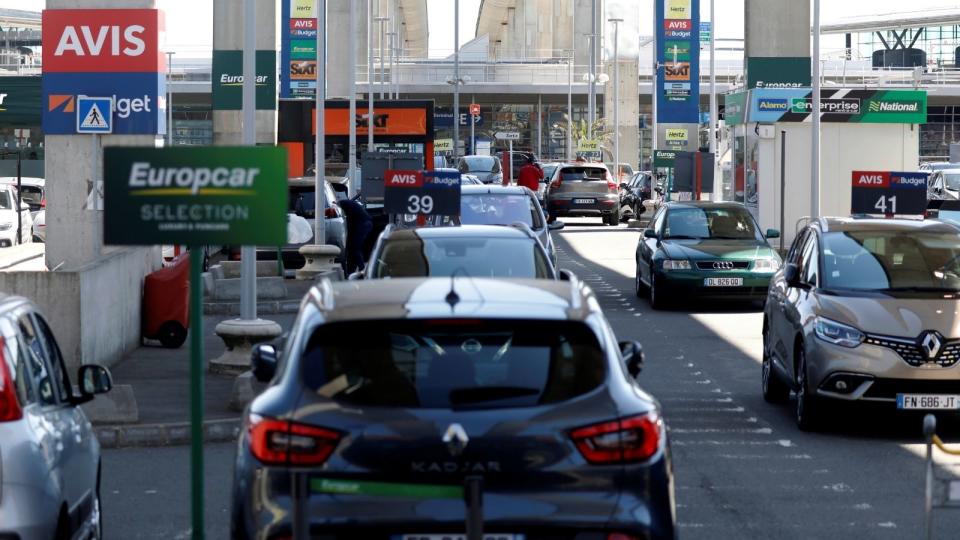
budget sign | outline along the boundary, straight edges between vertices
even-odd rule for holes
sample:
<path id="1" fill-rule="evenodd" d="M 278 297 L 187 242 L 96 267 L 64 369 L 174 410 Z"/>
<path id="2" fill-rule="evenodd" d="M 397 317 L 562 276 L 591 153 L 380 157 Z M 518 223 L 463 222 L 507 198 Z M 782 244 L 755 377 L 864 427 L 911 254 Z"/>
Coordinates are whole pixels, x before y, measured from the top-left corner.
<path id="1" fill-rule="evenodd" d="M 287 223 L 287 157 L 285 148 L 267 147 L 223 147 L 139 148 L 107 147 L 104 151 L 104 238 L 106 244 L 127 245 L 186 244 L 281 245 L 286 243 Z"/>

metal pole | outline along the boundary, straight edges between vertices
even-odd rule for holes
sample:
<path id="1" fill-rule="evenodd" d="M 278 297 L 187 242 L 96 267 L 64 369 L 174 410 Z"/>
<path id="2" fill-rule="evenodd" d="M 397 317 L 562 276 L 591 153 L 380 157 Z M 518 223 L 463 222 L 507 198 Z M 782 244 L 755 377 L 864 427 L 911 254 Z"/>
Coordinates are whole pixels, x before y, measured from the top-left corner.
<path id="1" fill-rule="evenodd" d="M 204 505 L 204 470 L 203 437 L 204 391 L 204 375 L 205 367 L 203 343 L 203 306 L 202 287 L 203 251 L 201 247 L 191 246 L 189 251 L 190 275 L 189 298 L 190 380 L 189 384 L 190 392 L 191 446 L 190 450 L 191 470 L 191 507 L 192 539 L 203 540 L 205 536 Z M 252 0 L 245 0 L 251 4 Z"/>
<path id="2" fill-rule="evenodd" d="M 542 127 L 543 122 L 542 109 L 542 95 L 538 93 L 537 114 L 537 149 L 536 153 L 538 157 L 542 156 Z"/>
<path id="3" fill-rule="evenodd" d="M 20 207 L 22 204 L 22 151 L 19 147 L 19 143 L 18 141 L 16 170 L 17 178 L 17 201 L 16 201 L 18 221 L 18 243 L 23 244 L 23 239 L 22 209 Z M 96 189 L 96 185 L 94 185 L 94 189 Z"/>
<path id="4" fill-rule="evenodd" d="M 619 70 L 618 47 L 618 33 L 619 23 L 624 20 L 615 18 L 608 21 L 614 23 L 614 53 L 613 57 L 614 65 L 614 101 L 613 105 L 614 111 L 614 176 L 618 186 L 621 181 L 621 173 L 619 153 L 619 137 L 620 123 L 619 114 L 620 110 L 619 97 Z"/>
<path id="5" fill-rule="evenodd" d="M 589 89 L 588 118 L 588 138 L 593 140 L 593 124 L 595 120 L 595 98 L 596 100 L 594 83 L 597 77 L 596 72 L 596 54 L 597 44 L 596 40 L 597 34 L 597 19 L 596 15 L 597 9 L 596 0 L 591 0 L 591 29 L 590 38 L 588 42 L 590 46 L 589 57 Z"/>
<path id="6" fill-rule="evenodd" d="M 167 128 L 166 146 L 172 146 L 173 142 L 172 115 L 172 92 L 170 88 L 170 84 L 172 71 L 172 58 L 175 53 L 173 52 L 167 52 L 167 78 L 166 82 L 167 106 Z"/>
<path id="7" fill-rule="evenodd" d="M 326 0 L 315 0 L 317 4 L 318 29 L 317 48 L 318 67 L 317 71 L 316 114 L 316 161 L 314 231 L 314 245 L 326 245 L 325 226 L 325 217 L 324 213 L 326 205 L 325 174 L 325 117 L 326 79 L 325 74 L 327 61 L 326 48 Z M 372 121 L 369 130 L 373 130 Z"/>
<path id="8" fill-rule="evenodd" d="M 590 45 L 588 73 L 586 77 L 588 86 L 587 128 L 587 139 L 592 141 L 593 135 L 593 125 L 595 98 L 595 93 L 594 82 L 596 77 L 594 72 L 595 70 L 592 45 Z M 588 44 L 592 44 L 593 35 L 587 35 Z"/>
<path id="9" fill-rule="evenodd" d="M 242 114 L 243 118 L 242 145 L 254 146 L 256 142 L 256 112 L 255 101 L 256 67 L 255 63 L 256 37 L 256 5 L 254 0 L 245 0 L 242 99 Z M 255 320 L 257 316 L 256 296 L 257 292 L 256 283 L 256 248 L 252 246 L 241 246 L 241 318 L 247 320 Z"/>
<path id="10" fill-rule="evenodd" d="M 390 49 L 389 54 L 390 72 L 388 94 L 392 99 L 395 99 L 394 90 L 396 82 L 396 72 L 394 64 L 395 60 L 395 44 L 397 33 L 395 32 L 391 32 L 388 34 L 390 39 L 389 43 Z"/>
<path id="11" fill-rule="evenodd" d="M 932 518 L 933 502 L 934 478 L 932 446 L 932 439 L 935 434 L 936 428 L 936 420 L 935 416 L 931 414 L 927 414 L 924 418 L 923 431 L 926 444 L 925 485 L 924 521 L 925 537 L 928 540 L 933 540 L 933 522 Z"/>
<path id="12" fill-rule="evenodd" d="M 710 0 L 710 19 L 711 23 L 710 46 L 710 100 L 709 123 L 708 136 L 709 134 L 709 150 L 714 156 L 713 164 L 714 170 L 715 194 L 716 192 L 716 186 L 720 184 L 719 176 L 718 172 L 719 168 L 719 160 L 717 154 L 718 103 L 717 101 L 715 71 L 716 73 L 715 56 L 715 37 L 716 33 L 715 20 L 715 0 Z"/>
<path id="13" fill-rule="evenodd" d="M 780 230 L 779 249 L 782 254 L 784 249 L 785 209 L 785 173 L 786 169 L 785 165 L 786 159 L 786 130 L 781 130 L 781 154 L 780 158 L 781 164 L 780 195 Z M 719 179 L 715 177 L 714 182 L 719 182 Z"/>
<path id="14" fill-rule="evenodd" d="M 656 23 L 656 15 L 653 18 L 653 56 L 652 61 L 653 65 L 651 93 L 651 118 L 652 122 L 651 127 L 651 145 L 650 168 L 653 175 L 653 182 L 656 182 L 655 160 L 654 158 L 656 150 L 658 146 L 658 103 L 659 93 L 658 78 L 659 64 L 658 60 L 659 52 L 657 36 L 658 29 Z"/>
<path id="15" fill-rule="evenodd" d="M 459 87 L 461 83 L 459 61 L 459 0 L 454 0 L 454 77 L 453 116 L 454 121 L 453 138 L 453 156 L 456 157 L 459 153 L 459 130 L 460 126 L 459 99 Z"/>
<path id="16" fill-rule="evenodd" d="M 470 144 L 469 146 L 470 150 L 469 154 L 476 154 L 475 147 L 475 126 L 478 116 L 476 117 L 471 114 L 468 117 L 470 124 Z M 476 103 L 475 95 L 471 95 L 471 104 Z"/>
<path id="17" fill-rule="evenodd" d="M 508 142 L 508 154 L 509 178 L 507 185 L 511 185 L 514 181 L 513 174 L 513 141 L 511 138 Z"/>
<path id="18" fill-rule="evenodd" d="M 348 167 L 348 186 L 350 195 L 354 196 L 359 187 L 356 181 L 356 162 L 357 146 L 356 119 L 357 113 L 356 102 L 357 54 L 356 25 L 357 21 L 356 2 L 350 2 L 349 29 L 349 61 L 351 66 L 349 92 L 349 118 Z"/>
<path id="19" fill-rule="evenodd" d="M 367 51 L 368 55 L 367 66 L 368 94 L 368 112 L 367 127 L 368 131 L 367 142 L 367 152 L 374 152 L 374 131 L 373 127 L 374 113 L 374 78 L 373 49 L 372 27 L 373 13 L 373 0 L 367 0 Z"/>
<path id="20" fill-rule="evenodd" d="M 385 23 L 389 18 L 381 16 L 376 18 L 379 23 L 380 31 L 379 46 L 380 50 L 379 55 L 380 69 L 379 80 L 380 98 L 381 100 L 385 99 L 385 64 L 384 51 Z"/>
<path id="21" fill-rule="evenodd" d="M 820 73 L 820 0 L 814 0 L 813 27 L 813 42 L 812 63 L 813 71 L 812 78 L 813 86 L 812 91 L 811 158 L 811 210 L 810 214 L 812 218 L 818 218 L 820 214 L 820 203 L 819 199 L 820 183 Z"/>
<path id="22" fill-rule="evenodd" d="M 573 152 L 572 137 L 573 125 L 572 94 L 573 66 L 574 54 L 571 50 L 571 56 L 568 62 L 568 82 L 567 105 L 567 117 L 568 115 L 566 140 L 567 160 L 573 161 Z"/>

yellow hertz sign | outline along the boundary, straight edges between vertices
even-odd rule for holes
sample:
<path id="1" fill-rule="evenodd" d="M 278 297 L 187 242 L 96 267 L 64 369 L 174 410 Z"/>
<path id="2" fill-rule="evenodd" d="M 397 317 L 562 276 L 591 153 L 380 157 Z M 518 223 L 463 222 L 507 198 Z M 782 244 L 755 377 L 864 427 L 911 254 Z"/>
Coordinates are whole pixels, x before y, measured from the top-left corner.
<path id="1" fill-rule="evenodd" d="M 665 134 L 667 141 L 688 141 L 688 129 L 667 129 Z"/>
<path id="2" fill-rule="evenodd" d="M 666 19 L 691 19 L 691 0 L 665 0 L 665 8 L 664 15 Z"/>
<path id="3" fill-rule="evenodd" d="M 449 139 L 436 139 L 434 142 L 434 151 L 453 151 L 453 140 L 448 138 Z"/>
<path id="4" fill-rule="evenodd" d="M 314 9 L 314 0 L 290 0 L 291 4 L 290 15 L 291 18 L 315 18 L 316 16 Z"/>
<path id="5" fill-rule="evenodd" d="M 596 152 L 600 151 L 600 140 L 589 140 L 583 139 L 583 140 L 578 141 L 577 151 L 582 152 Z"/>

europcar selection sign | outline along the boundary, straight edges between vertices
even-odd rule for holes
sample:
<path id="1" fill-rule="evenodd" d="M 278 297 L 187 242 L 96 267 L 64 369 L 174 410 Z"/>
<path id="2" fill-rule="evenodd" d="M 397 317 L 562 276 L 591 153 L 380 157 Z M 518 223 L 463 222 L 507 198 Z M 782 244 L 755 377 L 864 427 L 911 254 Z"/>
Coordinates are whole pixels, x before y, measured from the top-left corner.
<path id="1" fill-rule="evenodd" d="M 107 244 L 126 245 L 184 244 L 191 245 L 217 244 L 278 245 L 286 243 L 287 221 L 287 164 L 286 149 L 273 147 L 215 147 L 139 148 L 107 147 L 104 151 L 104 237 Z"/>
<path id="2" fill-rule="evenodd" d="M 852 171 L 851 214 L 875 215 L 893 217 L 898 215 L 915 216 L 923 216 L 927 206 L 927 173 L 919 172 L 858 171 Z"/>

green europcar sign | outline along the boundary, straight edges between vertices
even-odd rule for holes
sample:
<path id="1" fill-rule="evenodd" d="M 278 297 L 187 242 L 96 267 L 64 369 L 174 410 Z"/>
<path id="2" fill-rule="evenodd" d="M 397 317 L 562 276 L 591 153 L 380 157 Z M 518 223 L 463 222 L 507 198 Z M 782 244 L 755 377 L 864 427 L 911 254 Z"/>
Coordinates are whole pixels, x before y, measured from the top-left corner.
<path id="1" fill-rule="evenodd" d="M 214 110 L 242 110 L 243 63 L 243 51 L 237 50 L 214 50 L 212 61 L 212 104 Z M 259 50 L 255 52 L 256 74 L 256 110 L 275 110 L 277 106 L 277 80 L 276 51 L 270 50 Z"/>
<path id="2" fill-rule="evenodd" d="M 274 147 L 176 147 L 172 148 L 108 147 L 104 151 L 104 236 L 106 245 L 135 245 L 179 244 L 188 245 L 281 245 L 287 242 L 287 149 Z"/>

